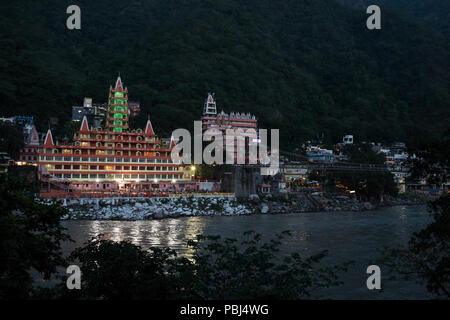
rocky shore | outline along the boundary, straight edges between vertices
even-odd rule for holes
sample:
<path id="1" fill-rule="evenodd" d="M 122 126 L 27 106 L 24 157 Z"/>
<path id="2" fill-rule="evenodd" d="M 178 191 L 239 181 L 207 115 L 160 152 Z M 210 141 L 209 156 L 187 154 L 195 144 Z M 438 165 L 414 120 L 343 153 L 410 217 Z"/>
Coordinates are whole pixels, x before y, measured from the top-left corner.
<path id="1" fill-rule="evenodd" d="M 57 200 L 61 205 L 67 208 L 68 214 L 62 218 L 65 220 L 142 220 L 172 218 L 186 216 L 203 216 L 226 215 L 247 215 L 255 212 L 247 206 L 237 202 L 234 197 L 166 197 L 164 198 L 95 198 L 83 199 Z"/>
<path id="2" fill-rule="evenodd" d="M 306 193 L 288 197 L 290 198 L 274 197 L 270 195 L 264 196 L 251 195 L 248 200 L 255 208 L 256 212 L 273 214 L 278 213 L 291 213 L 312 212 L 327 211 L 331 212 L 338 211 L 360 211 L 373 210 L 381 207 L 401 205 L 415 205 L 424 204 L 427 200 L 418 197 L 402 198 L 384 197 L 383 201 L 371 202 L 363 202 L 358 200 L 354 197 L 335 195 L 330 195 L 324 196 L 319 194 L 309 193 Z"/>
<path id="3" fill-rule="evenodd" d="M 51 200 L 41 200 L 41 202 L 50 203 L 56 201 L 68 209 L 68 214 L 62 218 L 66 220 L 142 220 L 172 218 L 187 216 L 244 215 L 257 214 L 279 214 L 327 211 L 331 212 L 340 211 L 360 211 L 371 210 L 385 206 L 425 204 L 425 199 L 416 197 L 402 198 L 385 197 L 382 202 L 375 203 L 358 201 L 355 197 L 309 193 L 288 196 L 251 195 L 246 199 L 238 199 L 226 196 L 194 197 L 137 198 L 98 198 Z"/>

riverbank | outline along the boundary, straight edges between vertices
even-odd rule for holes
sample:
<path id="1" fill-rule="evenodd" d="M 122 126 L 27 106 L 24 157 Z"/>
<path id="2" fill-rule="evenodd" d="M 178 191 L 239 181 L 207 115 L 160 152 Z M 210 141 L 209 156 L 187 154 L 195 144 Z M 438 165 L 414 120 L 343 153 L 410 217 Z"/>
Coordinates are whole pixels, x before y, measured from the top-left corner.
<path id="1" fill-rule="evenodd" d="M 303 193 L 292 196 L 286 197 L 275 197 L 268 195 L 261 197 L 254 195 L 250 197 L 250 201 L 253 205 L 258 207 L 257 210 L 263 213 L 288 213 L 317 212 L 354 211 L 356 212 L 361 211 L 374 210 L 378 208 L 402 205 L 423 205 L 429 200 L 427 197 L 410 195 L 394 198 L 395 197 L 385 196 L 382 201 L 370 202 L 364 201 L 360 201 L 355 197 L 332 194 L 312 193 Z"/>
<path id="2" fill-rule="evenodd" d="M 63 217 L 63 220 L 145 220 L 169 218 L 188 216 L 247 215 L 254 213 L 254 210 L 245 205 L 240 203 L 233 197 L 166 197 L 162 198 L 100 198 L 76 199 L 59 201 L 63 206 L 67 207 L 68 214 Z"/>
<path id="3" fill-rule="evenodd" d="M 250 195 L 248 199 L 237 199 L 232 196 L 180 197 L 146 198 L 89 198 L 54 200 L 45 199 L 40 201 L 49 204 L 56 201 L 68 209 L 68 214 L 64 216 L 62 220 L 150 220 L 191 216 L 233 216 L 257 214 L 279 214 L 327 211 L 331 212 L 340 211 L 365 211 L 385 207 L 401 205 L 416 205 L 425 203 L 425 199 L 413 198 L 394 198 L 386 197 L 383 202 L 378 203 L 362 202 L 353 197 L 305 193 L 287 197 L 281 197 Z"/>

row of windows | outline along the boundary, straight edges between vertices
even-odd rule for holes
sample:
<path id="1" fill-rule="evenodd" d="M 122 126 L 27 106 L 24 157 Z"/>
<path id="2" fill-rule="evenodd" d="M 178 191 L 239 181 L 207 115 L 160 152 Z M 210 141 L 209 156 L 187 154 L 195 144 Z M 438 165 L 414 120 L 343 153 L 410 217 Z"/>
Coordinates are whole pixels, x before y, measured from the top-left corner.
<path id="1" fill-rule="evenodd" d="M 172 159 L 162 159 L 140 158 L 105 158 L 99 157 L 101 158 L 93 157 L 72 157 L 50 156 L 40 156 L 40 160 L 55 161 L 70 161 L 77 162 L 81 161 L 86 162 L 115 162 L 122 163 L 120 162 L 145 163 L 173 163 Z"/>
<path id="2" fill-rule="evenodd" d="M 21 156 L 21 160 L 37 160 L 37 157 L 35 156 Z"/>
<path id="3" fill-rule="evenodd" d="M 161 146 L 158 144 L 151 144 L 152 148 L 148 147 L 149 148 L 144 148 L 141 143 L 135 142 L 137 143 L 130 143 L 110 142 L 98 142 L 100 141 L 94 142 L 89 142 L 85 141 L 81 142 L 77 141 L 73 144 L 76 146 L 81 146 L 86 147 L 90 146 L 92 147 L 94 146 L 99 147 L 103 147 L 130 148 L 136 148 L 141 149 L 139 148 L 148 149 L 157 149 Z M 150 143 L 146 145 L 150 146 Z"/>
<path id="4" fill-rule="evenodd" d="M 111 140 L 132 141 L 155 141 L 159 140 L 155 137 L 151 137 L 137 136 L 127 135 L 129 136 L 125 137 L 122 135 L 115 136 L 113 135 L 106 135 L 102 136 L 101 134 L 75 134 L 75 137 L 83 139 L 92 139 L 100 140 L 102 139 L 107 140 Z M 142 129 L 141 132 L 137 132 L 142 134 Z"/>
<path id="5" fill-rule="evenodd" d="M 178 167 L 166 167 L 134 166 L 121 166 L 107 165 L 105 166 L 101 165 L 99 166 L 93 165 L 47 165 L 47 169 L 52 170 L 81 170 L 108 170 L 141 171 L 182 171 L 182 169 Z"/>
<path id="6" fill-rule="evenodd" d="M 42 153 L 53 154 L 61 154 L 59 153 L 70 155 L 68 154 L 83 155 L 108 155 L 131 156 L 135 156 L 133 155 L 140 156 L 161 156 L 161 155 L 165 156 L 169 154 L 168 152 L 160 152 L 156 149 L 141 149 L 146 151 L 145 152 L 137 151 L 135 153 L 130 151 L 125 151 L 103 150 L 95 150 L 95 153 L 90 151 L 92 150 L 81 150 L 77 149 L 71 152 L 71 150 L 65 149 L 61 151 L 57 149 L 53 149 L 53 151 L 50 149 L 41 150 Z"/>
<path id="7" fill-rule="evenodd" d="M 107 174 L 109 175 L 101 174 L 55 174 L 54 176 L 58 178 L 87 179 L 150 179 L 182 179 L 183 175 L 178 175 L 156 174 L 130 174 L 132 175 L 126 174 Z"/>

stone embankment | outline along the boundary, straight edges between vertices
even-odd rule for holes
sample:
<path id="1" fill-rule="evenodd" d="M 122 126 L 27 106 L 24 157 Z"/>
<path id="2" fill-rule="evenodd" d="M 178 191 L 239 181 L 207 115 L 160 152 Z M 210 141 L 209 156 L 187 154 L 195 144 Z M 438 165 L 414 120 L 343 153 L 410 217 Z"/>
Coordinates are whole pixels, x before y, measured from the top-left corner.
<path id="1" fill-rule="evenodd" d="M 68 214 L 62 218 L 76 220 L 80 219 L 91 220 L 140 220 L 157 219 L 186 216 L 203 216 L 226 215 L 247 215 L 254 212 L 247 206 L 237 202 L 234 197 L 167 197 L 163 198 L 106 198 L 70 199 L 56 200 L 63 206 L 67 208 Z M 53 200 L 43 200 L 43 202 L 51 203 Z"/>
<path id="2" fill-rule="evenodd" d="M 317 193 L 301 193 L 287 198 L 283 196 L 261 195 L 252 194 L 247 199 L 237 199 L 233 196 L 181 197 L 147 198 L 89 198 L 53 200 L 45 199 L 39 200 L 47 204 L 56 201 L 68 209 L 68 213 L 62 219 L 79 220 L 142 220 L 172 218 L 187 216 L 201 216 L 267 214 L 275 214 L 330 211 L 359 211 L 372 210 L 382 206 L 424 204 L 422 199 L 403 199 L 386 197 L 382 203 L 359 202 L 355 197 L 332 195 L 323 196 Z"/>

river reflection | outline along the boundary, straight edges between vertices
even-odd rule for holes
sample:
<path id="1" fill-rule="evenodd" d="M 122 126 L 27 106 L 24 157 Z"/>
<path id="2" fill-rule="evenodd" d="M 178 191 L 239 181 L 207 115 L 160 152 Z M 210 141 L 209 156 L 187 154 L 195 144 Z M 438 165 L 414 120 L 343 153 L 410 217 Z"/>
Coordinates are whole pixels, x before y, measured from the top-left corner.
<path id="1" fill-rule="evenodd" d="M 97 220 L 91 221 L 67 221 L 63 222 L 63 226 L 68 228 L 68 232 L 76 243 L 65 243 L 63 252 L 68 253 L 85 242 L 92 238 L 100 236 L 113 241 L 128 241 L 143 248 L 168 246 L 183 254 L 191 255 L 190 249 L 185 245 L 188 240 L 195 239 L 196 235 L 204 234 L 206 223 L 204 218 L 199 217 L 186 218 L 144 221 L 101 221 Z"/>
<path id="2" fill-rule="evenodd" d="M 66 243 L 63 249 L 66 254 L 92 237 L 103 235 L 114 241 L 127 240 L 143 248 L 167 246 L 176 250 L 179 254 L 188 256 L 193 254 L 186 245 L 187 240 L 194 239 L 196 235 L 219 235 L 223 238 L 241 238 L 244 231 L 253 230 L 263 235 L 265 240 L 285 230 L 292 230 L 292 236 L 285 239 L 284 248 L 308 256 L 323 250 L 330 250 L 325 262 L 330 265 L 354 259 L 355 264 L 342 278 L 346 285 L 329 290 L 323 295 L 328 298 L 349 299 L 420 299 L 429 297 L 424 288 L 408 282 L 383 280 L 382 284 L 385 289 L 381 292 L 369 291 L 366 287 L 366 269 L 379 255 L 377 249 L 386 245 L 393 246 L 406 244 L 413 232 L 420 230 L 432 220 L 423 205 L 407 207 L 400 206 L 373 211 L 360 212 L 329 212 L 274 215 L 195 217 L 187 217 L 172 219 L 141 221 L 68 221 L 62 222 L 76 243 Z"/>

